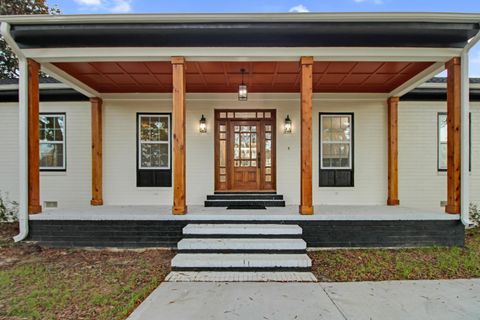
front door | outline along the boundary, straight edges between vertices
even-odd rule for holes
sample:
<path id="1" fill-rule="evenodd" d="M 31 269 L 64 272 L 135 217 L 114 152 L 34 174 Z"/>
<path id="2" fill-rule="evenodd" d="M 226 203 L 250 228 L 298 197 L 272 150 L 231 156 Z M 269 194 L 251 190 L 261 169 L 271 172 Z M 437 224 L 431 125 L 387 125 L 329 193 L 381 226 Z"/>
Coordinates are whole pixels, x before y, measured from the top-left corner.
<path id="1" fill-rule="evenodd" d="M 216 146 L 215 177 L 215 186 L 217 191 L 275 191 L 275 110 L 216 110 L 215 139 Z"/>

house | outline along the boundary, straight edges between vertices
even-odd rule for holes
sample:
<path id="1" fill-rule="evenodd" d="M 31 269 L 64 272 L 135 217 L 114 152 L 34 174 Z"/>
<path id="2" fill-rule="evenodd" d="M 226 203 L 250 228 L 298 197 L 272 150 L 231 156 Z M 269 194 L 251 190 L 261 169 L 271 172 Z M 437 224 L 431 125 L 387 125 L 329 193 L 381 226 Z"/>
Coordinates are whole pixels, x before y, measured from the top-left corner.
<path id="1" fill-rule="evenodd" d="M 469 202 L 480 201 L 480 84 L 475 78 L 468 82 L 468 50 L 479 40 L 480 15 L 448 13 L 307 13 L 303 14 L 196 14 L 0 16 L 2 35 L 20 58 L 19 82 L 0 85 L 0 188 L 20 203 L 21 232 L 16 240 L 27 239 L 54 246 L 117 246 L 134 247 L 157 246 L 174 247 L 182 237 L 182 228 L 191 223 L 295 224 L 301 226 L 308 247 L 389 247 L 439 245 L 463 245 Z M 39 70 L 58 80 L 39 78 Z M 433 78 L 446 68 L 447 78 Z"/>

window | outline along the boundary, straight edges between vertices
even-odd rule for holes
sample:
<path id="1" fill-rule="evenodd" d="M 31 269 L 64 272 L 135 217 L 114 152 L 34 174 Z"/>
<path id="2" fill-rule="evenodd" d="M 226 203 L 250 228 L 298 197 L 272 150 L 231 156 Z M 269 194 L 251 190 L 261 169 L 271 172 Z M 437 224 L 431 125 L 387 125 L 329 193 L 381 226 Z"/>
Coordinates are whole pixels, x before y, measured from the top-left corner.
<path id="1" fill-rule="evenodd" d="M 437 165 L 438 171 L 447 171 L 447 113 L 438 113 L 437 118 L 438 129 L 437 150 Z M 470 157 L 469 162 L 470 160 L 469 166 L 471 171 L 471 113 L 470 115 L 470 130 L 469 134 L 470 144 Z"/>
<path id="2" fill-rule="evenodd" d="M 153 114 L 137 114 L 137 187 L 170 187 L 172 182 L 171 159 L 171 114 L 151 113 Z"/>
<path id="3" fill-rule="evenodd" d="M 170 133 L 169 135 L 170 127 L 170 115 L 139 115 L 139 122 L 139 169 L 170 169 L 170 159 L 169 155 L 170 151 Z"/>
<path id="4" fill-rule="evenodd" d="M 39 141 L 40 157 L 40 169 L 46 171 L 53 170 L 58 171 L 62 171 L 66 170 L 66 164 L 65 155 L 66 151 L 65 140 L 65 114 L 57 114 L 41 113 L 39 119 L 39 133 L 40 137 Z"/>
<path id="5" fill-rule="evenodd" d="M 320 120 L 320 186 L 330 186 L 334 187 L 353 186 L 353 113 L 332 114 L 328 113 L 320 113 Z"/>

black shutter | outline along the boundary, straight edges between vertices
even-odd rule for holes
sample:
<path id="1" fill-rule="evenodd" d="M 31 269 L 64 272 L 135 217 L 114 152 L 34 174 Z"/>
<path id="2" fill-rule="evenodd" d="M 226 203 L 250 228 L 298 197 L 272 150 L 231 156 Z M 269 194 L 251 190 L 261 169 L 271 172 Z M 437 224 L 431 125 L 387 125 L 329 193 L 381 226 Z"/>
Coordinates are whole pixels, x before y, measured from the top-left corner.
<path id="1" fill-rule="evenodd" d="M 354 187 L 354 113 L 320 113 L 319 116 L 319 158 L 319 187 Z M 321 126 L 322 114 L 341 115 L 351 115 L 351 146 L 352 164 L 351 169 L 322 169 L 321 164 L 322 143 L 321 130 Z"/>
<path id="2" fill-rule="evenodd" d="M 171 113 L 137 113 L 136 122 L 137 120 L 136 129 L 136 160 L 136 182 L 136 187 L 172 187 L 172 169 L 140 169 L 139 160 L 139 130 L 138 126 L 139 120 L 140 115 L 151 115 L 155 116 L 170 115 L 169 128 L 169 133 L 170 147 L 169 151 L 170 163 L 172 163 L 172 140 Z"/>

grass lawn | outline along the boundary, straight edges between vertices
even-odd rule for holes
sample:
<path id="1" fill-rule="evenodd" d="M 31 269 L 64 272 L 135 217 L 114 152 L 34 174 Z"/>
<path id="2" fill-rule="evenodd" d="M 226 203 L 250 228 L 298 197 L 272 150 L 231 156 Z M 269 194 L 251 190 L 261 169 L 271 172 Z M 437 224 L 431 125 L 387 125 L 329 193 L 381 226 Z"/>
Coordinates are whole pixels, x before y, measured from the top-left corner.
<path id="1" fill-rule="evenodd" d="M 466 244 L 464 248 L 455 247 L 447 248 L 434 247 L 430 248 L 402 249 L 366 249 L 344 250 L 332 250 L 309 252 L 313 262 L 313 272 L 320 281 L 368 281 L 391 280 L 438 279 L 480 278 L 480 228 L 466 231 Z"/>
<path id="2" fill-rule="evenodd" d="M 173 251 L 167 250 L 123 251 L 56 249 L 49 249 L 30 244 L 13 244 L 11 237 L 17 232 L 15 224 L 0 224 L 0 319 L 123 319 L 160 284 L 169 271 Z"/>

